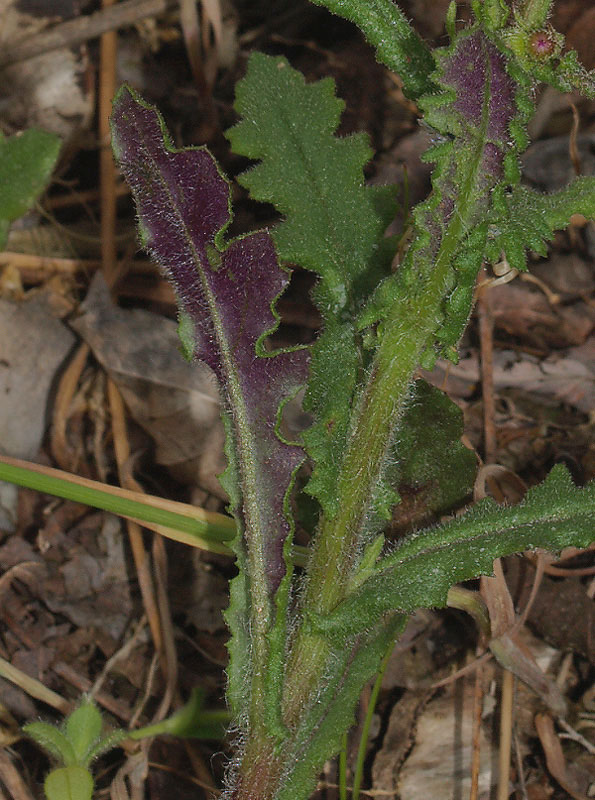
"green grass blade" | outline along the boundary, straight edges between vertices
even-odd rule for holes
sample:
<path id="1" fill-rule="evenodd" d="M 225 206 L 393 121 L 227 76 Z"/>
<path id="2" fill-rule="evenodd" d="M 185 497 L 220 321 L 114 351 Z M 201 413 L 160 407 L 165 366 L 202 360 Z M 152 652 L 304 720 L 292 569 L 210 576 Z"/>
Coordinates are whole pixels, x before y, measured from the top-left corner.
<path id="1" fill-rule="evenodd" d="M 0 460 L 0 479 L 21 486 L 104 510 L 152 526 L 159 526 L 164 535 L 211 551 L 229 554 L 229 549 L 224 543 L 230 541 L 235 534 L 235 522 L 224 515 L 183 504 L 147 496 L 117 487 L 111 487 L 96 481 L 81 478 L 52 468 L 36 465 L 2 456 Z"/>

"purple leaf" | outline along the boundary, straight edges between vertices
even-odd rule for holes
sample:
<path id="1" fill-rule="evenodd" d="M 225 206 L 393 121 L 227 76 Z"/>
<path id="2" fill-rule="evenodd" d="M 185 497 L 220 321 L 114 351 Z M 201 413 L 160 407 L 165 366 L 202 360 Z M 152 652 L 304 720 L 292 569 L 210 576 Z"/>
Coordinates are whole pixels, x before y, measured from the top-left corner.
<path id="1" fill-rule="evenodd" d="M 248 549 L 260 566 L 269 602 L 285 573 L 283 544 L 291 528 L 285 514 L 286 498 L 294 473 L 304 458 L 301 448 L 282 441 L 276 433 L 281 406 L 307 380 L 307 353 L 302 349 L 272 353 L 265 350 L 263 340 L 278 324 L 273 304 L 288 282 L 288 273 L 279 267 L 271 236 L 262 231 L 225 243 L 223 234 L 230 221 L 230 188 L 206 148 L 174 149 L 160 114 L 125 86 L 114 99 L 112 122 L 114 151 L 136 201 L 141 235 L 145 246 L 173 282 L 181 307 L 193 323 L 195 335 L 194 357 L 207 363 L 216 373 L 232 423 L 235 469 L 240 481 L 241 495 L 233 510 L 244 532 Z"/>

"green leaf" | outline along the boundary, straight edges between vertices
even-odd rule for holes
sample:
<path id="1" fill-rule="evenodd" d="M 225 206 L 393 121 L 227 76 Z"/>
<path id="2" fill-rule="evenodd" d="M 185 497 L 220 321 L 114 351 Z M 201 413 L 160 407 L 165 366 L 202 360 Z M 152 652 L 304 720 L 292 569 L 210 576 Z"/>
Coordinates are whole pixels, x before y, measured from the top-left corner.
<path id="1" fill-rule="evenodd" d="M 23 726 L 23 732 L 49 753 L 54 759 L 67 766 L 77 764 L 77 759 L 73 744 L 61 730 L 55 726 L 48 723 L 40 722 L 32 722 Z"/>
<path id="2" fill-rule="evenodd" d="M 584 488 L 575 487 L 564 465 L 556 465 L 544 483 L 530 490 L 519 506 L 499 507 L 491 498 L 482 501 L 466 514 L 442 525 L 410 535 L 389 555 L 378 562 L 374 575 L 326 617 L 317 617 L 313 622 L 313 627 L 334 639 L 342 641 L 372 627 L 384 613 L 398 611 L 408 613 L 420 607 L 445 606 L 449 588 L 455 583 L 491 573 L 494 559 L 529 549 L 540 548 L 557 552 L 567 546 L 588 547 L 595 539 L 595 481 Z"/>
<path id="3" fill-rule="evenodd" d="M 472 308 L 474 283 L 484 257 L 488 228 L 486 218 L 490 211 L 493 192 L 500 186 L 519 183 L 518 151 L 526 146 L 525 125 L 533 108 L 529 98 L 529 78 L 520 70 L 512 71 L 506 57 L 496 42 L 476 25 L 459 31 L 450 46 L 435 51 L 437 69 L 433 76 L 442 91 L 420 98 L 420 105 L 425 113 L 424 121 L 435 130 L 434 144 L 424 155 L 424 160 L 434 162 L 431 196 L 413 210 L 413 238 L 398 272 L 381 284 L 359 321 L 361 329 L 387 319 L 400 301 L 405 306 L 428 289 L 426 284 L 443 274 L 443 319 L 437 326 L 436 343 L 424 357 L 428 367 L 438 353 L 452 358 Z"/>
<path id="4" fill-rule="evenodd" d="M 416 382 L 414 394 L 409 408 L 404 416 L 395 449 L 395 458 L 398 458 L 395 476 L 387 475 L 400 492 L 415 493 L 426 514 L 443 513 L 464 500 L 472 488 L 477 468 L 477 459 L 473 451 L 464 446 L 461 441 L 463 433 L 463 415 L 458 406 L 440 390 L 421 380 Z"/>
<path id="5" fill-rule="evenodd" d="M 60 148 L 60 140 L 55 135 L 40 129 L 31 129 L 22 133 L 7 137 L 0 135 L 0 249 L 5 247 L 9 224 L 25 214 L 33 204 L 46 185 L 56 162 Z"/>
<path id="6" fill-rule="evenodd" d="M 91 700 L 84 699 L 82 704 L 69 715 L 65 721 L 64 730 L 67 737 L 72 745 L 78 765 L 87 766 L 89 755 L 100 739 L 102 727 L 102 719 L 101 714 Z"/>
<path id="7" fill-rule="evenodd" d="M 369 43 L 377 49 L 377 60 L 399 75 L 403 81 L 405 95 L 415 101 L 420 95 L 431 92 L 435 89 L 431 76 L 434 67 L 432 53 L 411 26 L 403 13 L 392 0 L 316 0 L 312 0 L 315 4 L 324 6 L 334 13 L 355 23 L 364 34 Z"/>
<path id="8" fill-rule="evenodd" d="M 53 770 L 47 777 L 44 783 L 44 788 L 47 800 L 92 800 L 94 784 L 93 779 L 88 770 L 80 766 L 70 766 Z"/>
<path id="9" fill-rule="evenodd" d="M 361 344 L 352 324 L 361 304 L 390 269 L 393 245 L 382 237 L 395 212 L 393 188 L 365 186 L 363 168 L 372 155 L 366 135 L 358 134 L 340 138 L 334 136 L 344 104 L 334 94 L 334 81 L 327 79 L 310 84 L 282 58 L 252 54 L 245 78 L 237 85 L 235 106 L 242 120 L 226 133 L 235 152 L 261 161 L 238 178 L 256 200 L 273 203 L 285 218 L 272 232 L 280 258 L 315 272 L 321 277 L 313 296 L 323 316 L 324 332 L 313 347 L 310 382 L 304 405 L 316 420 L 303 439 L 316 467 L 307 491 L 320 500 L 329 515 L 336 511 L 335 483 L 345 441 L 353 397 L 362 366 Z"/>
<path id="10" fill-rule="evenodd" d="M 573 214 L 581 214 L 589 219 L 595 219 L 595 176 L 583 176 L 575 179 L 566 187 L 552 194 L 544 194 L 524 186 L 516 186 L 510 194 L 501 196 L 495 205 L 493 221 L 488 232 L 487 257 L 493 264 L 500 259 L 503 251 L 510 266 L 520 271 L 525 271 L 527 267 L 526 250 L 532 250 L 541 255 L 546 255 L 546 243 L 554 238 L 554 232 L 567 227 Z"/>
<path id="11" fill-rule="evenodd" d="M 284 747 L 285 774 L 281 787 L 275 795 L 275 800 L 295 800 L 309 797 L 315 786 L 316 777 L 326 761 L 340 750 L 342 734 L 355 723 L 355 708 L 365 684 L 374 677 L 388 648 L 404 630 L 407 618 L 399 614 L 394 614 L 380 625 L 375 625 L 370 631 L 361 631 L 357 640 L 347 649 L 342 643 L 329 656 L 324 680 L 310 705 L 303 708 L 295 735 Z"/>

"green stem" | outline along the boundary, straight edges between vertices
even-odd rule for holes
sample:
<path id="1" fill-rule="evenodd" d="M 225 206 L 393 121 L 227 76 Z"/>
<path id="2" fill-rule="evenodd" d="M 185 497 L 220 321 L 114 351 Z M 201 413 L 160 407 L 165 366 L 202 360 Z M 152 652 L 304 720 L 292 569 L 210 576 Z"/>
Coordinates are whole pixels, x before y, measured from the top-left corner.
<path id="1" fill-rule="evenodd" d="M 295 726 L 324 672 L 329 652 L 329 642 L 322 636 L 311 631 L 307 615 L 326 615 L 344 598 L 364 540 L 367 519 L 385 466 L 386 455 L 407 405 L 411 386 L 422 355 L 433 342 L 442 320 L 442 308 L 457 251 L 471 223 L 475 187 L 487 136 L 489 105 L 485 99 L 482 111 L 482 121 L 460 182 L 453 212 L 443 236 L 434 262 L 415 294 L 406 286 L 408 275 L 403 276 L 403 290 L 389 312 L 368 380 L 354 415 L 354 426 L 345 454 L 338 484 L 338 512 L 333 518 L 323 518 L 314 544 L 302 606 L 307 613 L 294 638 L 288 663 L 286 692 L 284 700 L 284 718 L 289 727 Z M 484 97 L 490 97 L 489 86 Z"/>
<path id="2" fill-rule="evenodd" d="M 347 732 L 343 733 L 341 749 L 339 755 L 339 800 L 347 800 L 347 758 L 348 736 Z"/>
<path id="3" fill-rule="evenodd" d="M 436 87 L 430 78 L 435 66 L 432 52 L 415 31 L 400 8 L 391 0 L 316 0 L 312 0 L 315 4 L 325 6 L 332 12 L 354 22 L 363 33 L 370 44 L 375 47 L 377 60 L 399 75 L 403 79 L 405 95 L 416 101 L 421 95 L 435 91 Z"/>

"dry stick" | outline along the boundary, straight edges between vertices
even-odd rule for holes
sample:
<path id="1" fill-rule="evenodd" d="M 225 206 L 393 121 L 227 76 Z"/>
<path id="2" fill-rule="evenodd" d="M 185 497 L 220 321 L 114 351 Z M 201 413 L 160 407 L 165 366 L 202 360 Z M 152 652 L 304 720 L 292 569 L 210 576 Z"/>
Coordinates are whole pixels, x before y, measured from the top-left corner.
<path id="1" fill-rule="evenodd" d="M 115 665 L 127 659 L 132 651 L 138 646 L 139 641 L 143 634 L 147 623 L 146 615 L 143 615 L 134 627 L 133 631 L 123 644 L 104 664 L 100 674 L 95 680 L 88 694 L 91 699 L 95 697 L 101 690 L 110 673 L 113 669 Z"/>
<path id="2" fill-rule="evenodd" d="M 127 519 L 127 527 L 142 598 L 154 645 L 158 653 L 163 654 L 163 639 L 159 612 L 157 602 L 155 598 L 149 557 L 145 549 L 140 525 Z M 112 379 L 108 377 L 108 396 L 112 420 L 113 439 L 121 485 L 125 487 L 127 482 L 124 478 L 123 473 L 130 454 L 126 430 L 124 406 L 120 393 Z"/>
<path id="3" fill-rule="evenodd" d="M 15 266 L 25 277 L 31 274 L 39 273 L 39 280 L 47 279 L 49 273 L 59 273 L 69 275 L 84 272 L 93 272 L 101 267 L 101 261 L 96 259 L 51 257 L 32 253 L 25 253 L 9 251 L 1 251 L 0 256 L 0 266 L 9 265 Z M 137 259 L 131 262 L 134 273 L 143 275 L 158 276 L 158 268 L 150 261 L 143 259 Z M 166 285 L 166 281 L 161 281 Z"/>
<path id="4" fill-rule="evenodd" d="M 45 197 L 43 204 L 44 208 L 53 210 L 60 208 L 89 204 L 96 202 L 99 198 L 99 193 L 97 189 L 90 189 L 81 191 L 71 190 L 71 193 L 67 193 Z M 116 187 L 116 196 L 125 196 L 130 194 L 130 190 L 127 184 L 123 183 L 118 183 Z"/>
<path id="5" fill-rule="evenodd" d="M 100 46 L 99 115 L 101 220 L 102 250 L 102 269 L 107 285 L 113 290 L 118 277 L 115 228 L 116 218 L 116 170 L 110 144 L 110 132 L 109 121 L 116 80 L 117 36 L 115 29 L 102 34 Z M 142 530 L 139 524 L 129 520 L 127 526 L 142 596 L 154 644 L 159 655 L 162 669 L 167 680 L 170 666 L 164 646 L 163 622 L 155 592 L 148 556 L 143 541 Z M 112 427 L 116 457 L 121 485 L 125 485 L 123 474 L 130 457 L 130 452 L 127 434 L 124 405 L 116 384 L 108 376 L 108 395 L 112 418 Z M 103 0 L 103 10 L 113 6 L 114 0 Z"/>
<path id="6" fill-rule="evenodd" d="M 98 126 L 100 154 L 101 242 L 101 255 L 103 272 L 107 284 L 111 289 L 116 283 L 116 238 L 115 234 L 116 212 L 116 171 L 111 146 L 109 121 L 116 82 L 117 33 L 113 30 L 102 34 L 100 44 L 100 69 L 98 115 Z M 114 0 L 103 0 L 104 11 L 113 5 Z"/>
<path id="7" fill-rule="evenodd" d="M 580 125 L 580 116 L 577 108 L 574 103 L 570 103 L 572 109 L 573 121 L 572 127 L 569 139 L 569 153 L 573 166 L 574 171 L 577 176 L 581 175 L 582 169 L 580 156 L 577 144 L 577 138 Z"/>
<path id="8" fill-rule="evenodd" d="M 55 692 L 48 688 L 42 683 L 13 665 L 4 658 L 0 658 L 0 676 L 5 679 L 13 683 L 20 688 L 30 696 L 41 701 L 57 710 L 61 713 L 65 715 L 72 711 L 72 704 Z"/>
<path id="9" fill-rule="evenodd" d="M 33 796 L 23 778 L 21 772 L 15 766 L 9 754 L 5 751 L 0 751 L 0 778 L 14 800 L 33 800 Z"/>
<path id="10" fill-rule="evenodd" d="M 511 671 L 504 669 L 502 677 L 501 698 L 499 756 L 499 774 L 497 800 L 508 800 L 510 794 L 509 790 L 510 764 L 512 737 L 513 700 L 515 677 Z"/>
<path id="11" fill-rule="evenodd" d="M 166 551 L 163 537 L 153 534 L 153 540 L 152 551 L 155 575 L 157 601 L 160 614 L 161 626 L 164 648 L 166 687 L 160 708 L 161 718 L 165 716 L 171 705 L 177 688 L 178 664 L 167 586 L 167 576 L 168 572 Z"/>
<path id="12" fill-rule="evenodd" d="M 495 409 L 493 375 L 493 317 L 490 304 L 489 287 L 484 285 L 478 292 L 478 308 L 480 343 L 481 371 L 484 431 L 484 460 L 486 464 L 493 463 L 496 450 Z"/>
<path id="13" fill-rule="evenodd" d="M 117 5 L 56 25 L 44 32 L 18 40 L 12 47 L 5 47 L 0 55 L 0 68 L 29 59 L 50 51 L 66 47 L 74 47 L 88 40 L 96 38 L 109 31 L 132 25 L 143 19 L 161 14 L 177 5 L 178 0 L 125 0 Z"/>
<path id="14" fill-rule="evenodd" d="M 479 794 L 479 778 L 481 762 L 481 745 L 480 741 L 484 691 L 484 664 L 479 662 L 474 679 L 473 710 L 472 751 L 471 772 L 471 785 L 470 789 L 469 800 L 478 800 Z"/>
<path id="15" fill-rule="evenodd" d="M 84 464 L 75 464 L 72 453 L 67 441 L 66 430 L 70 406 L 89 353 L 89 346 L 85 343 L 81 343 L 78 347 L 68 366 L 60 378 L 52 413 L 52 427 L 50 445 L 52 456 L 56 463 L 64 470 L 84 472 L 88 478 L 89 473 Z"/>
<path id="16" fill-rule="evenodd" d="M 88 692 L 92 686 L 91 680 L 64 662 L 57 662 L 52 667 L 52 671 L 71 685 L 81 694 Z M 130 718 L 131 712 L 130 708 L 123 702 L 109 694 L 102 692 L 97 692 L 94 697 L 96 704 L 100 706 L 110 713 L 127 723 Z M 71 708 L 63 714 L 71 713 Z"/>
<path id="17" fill-rule="evenodd" d="M 484 410 L 484 459 L 487 464 L 494 462 L 497 444 L 495 422 L 495 401 L 493 377 L 493 336 L 494 324 L 490 301 L 489 285 L 479 291 L 478 305 L 481 365 L 482 395 Z M 502 800 L 508 797 L 512 727 L 512 696 L 514 684 L 514 675 L 507 670 L 503 670 L 500 716 L 499 769 L 498 788 L 498 800 Z"/>
<path id="18" fill-rule="evenodd" d="M 479 292 L 478 303 L 481 364 L 482 396 L 484 408 L 484 458 L 486 463 L 493 463 L 496 450 L 495 407 L 493 373 L 493 333 L 494 325 L 490 302 L 489 286 L 485 286 Z M 510 759 L 512 735 L 512 702 L 514 687 L 514 676 L 509 670 L 503 670 L 500 712 L 499 771 L 497 800 L 507 800 L 509 793 Z"/>
<path id="19" fill-rule="evenodd" d="M 492 369 L 493 325 L 492 316 L 490 311 L 487 291 L 485 287 L 479 290 L 478 303 L 482 374 L 482 385 L 484 408 L 484 427 L 485 447 L 484 458 L 486 463 L 492 462 L 495 449 L 495 432 L 493 422 L 494 417 L 493 394 L 493 373 Z M 479 793 L 479 777 L 481 756 L 480 741 L 483 695 L 484 665 L 480 661 L 475 675 L 473 705 L 473 728 L 470 800 L 477 800 Z"/>

